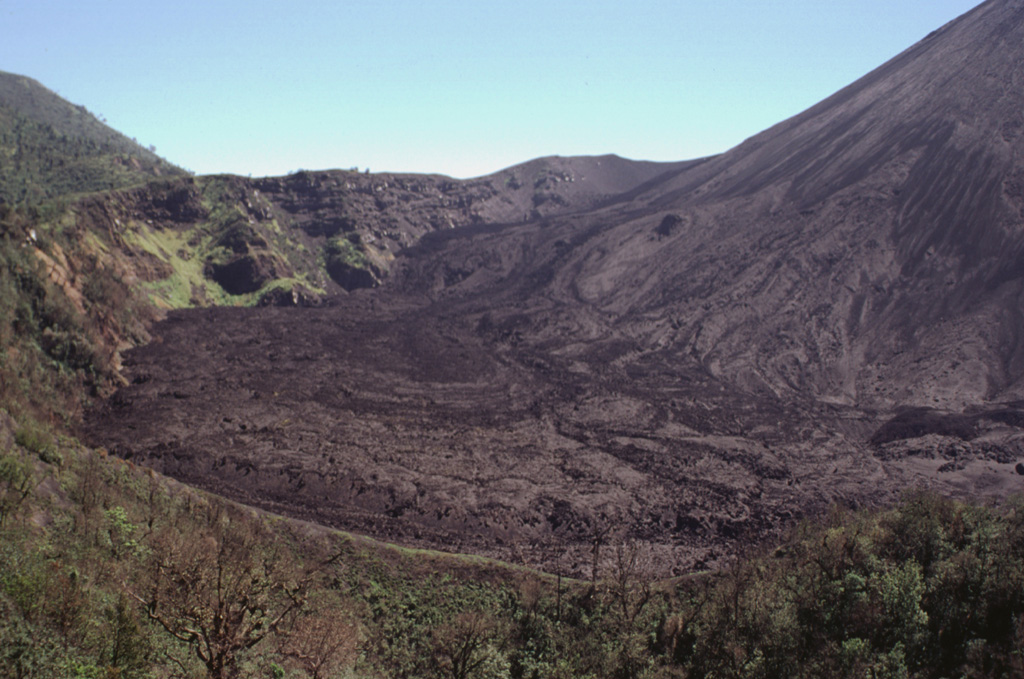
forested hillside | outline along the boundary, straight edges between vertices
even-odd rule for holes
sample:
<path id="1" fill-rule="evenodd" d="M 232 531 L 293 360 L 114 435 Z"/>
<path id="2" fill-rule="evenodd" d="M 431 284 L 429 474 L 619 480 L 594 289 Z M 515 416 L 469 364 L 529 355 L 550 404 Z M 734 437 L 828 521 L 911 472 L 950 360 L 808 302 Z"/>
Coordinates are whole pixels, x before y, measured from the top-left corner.
<path id="1" fill-rule="evenodd" d="M 62 195 L 111 189 L 140 183 L 157 176 L 184 175 L 184 171 L 159 158 L 152 149 L 148 149 L 105 125 L 83 107 L 72 105 L 30 78 L 0 71 L 0 204 L 34 206 Z"/>

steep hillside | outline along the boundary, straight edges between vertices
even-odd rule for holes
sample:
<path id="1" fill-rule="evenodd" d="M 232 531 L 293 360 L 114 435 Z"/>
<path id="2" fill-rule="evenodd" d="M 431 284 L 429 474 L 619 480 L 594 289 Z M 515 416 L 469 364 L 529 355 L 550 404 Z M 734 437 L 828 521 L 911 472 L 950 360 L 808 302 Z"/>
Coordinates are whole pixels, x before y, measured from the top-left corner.
<path id="1" fill-rule="evenodd" d="M 1020 294 L 1024 171 L 1024 6 L 1016 2 L 988 2 L 824 102 L 723 154 L 687 169 L 621 207 L 595 214 L 582 241 L 555 256 L 547 254 L 566 234 L 536 233 L 525 255 L 506 265 L 510 273 L 553 271 L 545 296 L 565 297 L 566 288 L 583 303 L 617 316 L 617 326 L 644 346 L 696 357 L 709 372 L 749 389 L 872 408 L 906 405 L 961 408 L 971 402 L 1019 399 L 1021 319 L 1014 309 Z M 449 260 L 476 255 L 476 243 L 453 245 Z"/>
<path id="2" fill-rule="evenodd" d="M 0 400 L 12 407 L 24 403 L 36 414 L 74 419 L 83 401 L 119 383 L 120 351 L 148 340 L 147 325 L 167 309 L 213 305 L 318 304 L 333 294 L 381 285 L 397 252 L 429 232 L 473 224 L 514 221 L 526 214 L 560 214 L 590 207 L 685 164 L 640 163 L 616 158 L 543 159 L 487 177 L 462 182 L 441 176 L 375 175 L 341 171 L 302 172 L 279 178 L 248 179 L 230 176 L 190 177 L 27 77 L 0 73 L 0 285 L 4 292 L 0 322 Z"/>
<path id="3" fill-rule="evenodd" d="M 184 171 L 169 164 L 153 152 L 105 125 L 83 107 L 71 104 L 33 80 L 22 76 L 0 72 L 0 204 L 34 204 L 64 194 L 98 191 L 140 183 L 158 176 L 185 175 Z"/>
<path id="4" fill-rule="evenodd" d="M 662 211 L 677 211 L 680 221 L 654 250 L 635 237 L 620 246 L 619 274 L 600 264 L 584 266 L 579 279 L 588 300 L 617 311 L 651 312 L 683 319 L 683 326 L 646 339 L 698 354 L 713 373 L 773 391 L 806 394 L 832 402 L 876 408 L 906 405 L 959 408 L 982 401 L 1019 399 L 1021 319 L 1015 310 L 1020 295 L 1024 172 L 1024 4 L 988 1 L 831 98 L 675 180 L 671 190 L 638 198 L 638 203 Z M 631 225 L 622 225 L 597 247 L 627 236 Z M 615 285 L 631 277 L 639 285 Z"/>
<path id="5" fill-rule="evenodd" d="M 1024 459 L 1020 348 L 1021 138 L 1024 2 L 995 0 L 985 3 L 833 97 L 723 155 L 677 167 L 592 208 L 496 227 L 486 223 L 428 234 L 399 254 L 386 288 L 308 313 L 285 309 L 178 314 L 157 330 L 163 341 L 131 354 L 128 386 L 91 423 L 95 438 L 119 453 L 252 503 L 398 539 L 514 557 L 533 550 L 544 563 L 584 573 L 605 532 L 621 525 L 652 546 L 663 569 L 683 570 L 715 562 L 742 535 L 760 535 L 837 500 L 853 504 L 885 502 L 907 485 L 932 484 L 948 492 L 1001 497 L 1022 487 L 1014 465 Z"/>

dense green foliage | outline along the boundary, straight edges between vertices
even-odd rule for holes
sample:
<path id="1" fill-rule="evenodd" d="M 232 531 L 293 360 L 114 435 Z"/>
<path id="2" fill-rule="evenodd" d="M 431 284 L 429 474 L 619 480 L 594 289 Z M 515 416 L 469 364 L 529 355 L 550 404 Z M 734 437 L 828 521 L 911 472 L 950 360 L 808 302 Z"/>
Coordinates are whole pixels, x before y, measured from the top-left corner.
<path id="1" fill-rule="evenodd" d="M 879 514 L 847 514 L 836 511 L 825 526 L 805 525 L 791 540 L 767 556 L 742 562 L 690 595 L 692 604 L 673 620 L 672 657 L 694 676 L 783 677 L 874 677 L 1019 676 L 1024 669 L 1024 561 L 1024 508 L 1017 504 L 1005 514 L 953 502 L 928 494 L 915 494 L 891 511 Z"/>

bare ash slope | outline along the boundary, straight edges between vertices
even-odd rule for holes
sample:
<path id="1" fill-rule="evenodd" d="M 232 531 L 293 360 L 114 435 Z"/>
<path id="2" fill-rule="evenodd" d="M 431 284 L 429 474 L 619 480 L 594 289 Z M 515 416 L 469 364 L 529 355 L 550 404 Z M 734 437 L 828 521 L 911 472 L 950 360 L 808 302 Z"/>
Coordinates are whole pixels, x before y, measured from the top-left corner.
<path id="1" fill-rule="evenodd" d="M 127 386 L 91 421 L 91 429 L 116 452 L 252 503 L 393 539 L 525 559 L 586 574 L 594 545 L 618 530 L 650 544 L 667 572 L 711 563 L 744 536 L 763 534 L 837 499 L 853 504 L 883 501 L 911 484 L 931 484 L 953 493 L 1005 495 L 1022 487 L 1013 465 L 1024 458 L 1020 355 L 1024 190 L 1024 2 L 990 0 L 831 98 L 720 156 L 676 168 L 588 211 L 532 214 L 527 222 L 433 231 L 399 255 L 386 288 L 351 295 L 323 309 L 210 310 L 174 316 L 155 331 L 162 339 L 130 355 Z"/>
<path id="2" fill-rule="evenodd" d="M 628 309 L 672 309 L 689 320 L 671 339 L 689 344 L 713 370 L 764 385 L 774 391 L 796 389 L 841 403 L 887 407 L 903 404 L 958 407 L 981 400 L 1020 397 L 1020 305 L 1024 211 L 1024 4 L 995 0 L 944 27 L 871 74 L 804 113 L 773 128 L 678 179 L 674 191 L 649 197 L 652 206 L 683 209 L 684 225 L 671 236 L 680 243 L 714 245 L 700 253 L 663 241 L 656 257 L 666 267 L 688 272 L 671 281 L 660 276 L 650 293 L 637 296 L 621 287 L 601 300 Z M 742 321 L 732 300 L 741 300 L 754 310 Z M 716 271 L 724 260 L 737 268 L 723 276 Z M 597 270 L 582 277 L 611 282 Z M 704 293 L 700 284 L 713 281 L 714 290 Z"/>

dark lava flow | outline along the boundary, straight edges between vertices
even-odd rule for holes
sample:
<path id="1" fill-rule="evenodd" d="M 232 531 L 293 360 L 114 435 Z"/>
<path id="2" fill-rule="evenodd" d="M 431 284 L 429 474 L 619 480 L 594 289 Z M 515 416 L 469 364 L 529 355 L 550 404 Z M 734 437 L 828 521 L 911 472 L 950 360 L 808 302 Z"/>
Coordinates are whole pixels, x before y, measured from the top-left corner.
<path id="1" fill-rule="evenodd" d="M 260 507 L 403 543 L 474 552 L 589 576 L 595 546 L 633 538 L 647 545 L 660 572 L 677 573 L 712 564 L 743 540 L 763 537 L 837 501 L 853 506 L 889 501 L 909 487 L 923 485 L 970 498 L 1003 497 L 1023 487 L 1014 465 L 1024 459 L 1024 8 L 1022 0 L 990 0 L 822 103 L 717 157 L 676 167 L 613 199 L 573 212 L 542 213 L 512 204 L 529 222 L 499 226 L 485 223 L 426 235 L 399 255 L 384 288 L 343 296 L 324 308 L 216 309 L 173 313 L 154 329 L 155 340 L 125 358 L 127 386 L 91 413 L 85 426 L 92 441 L 186 481 Z"/>

